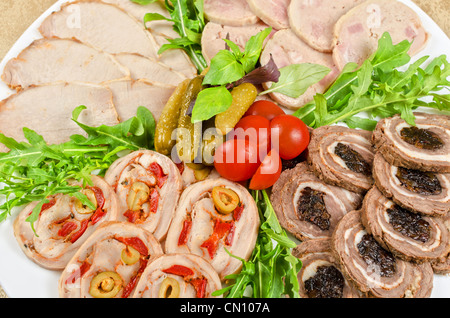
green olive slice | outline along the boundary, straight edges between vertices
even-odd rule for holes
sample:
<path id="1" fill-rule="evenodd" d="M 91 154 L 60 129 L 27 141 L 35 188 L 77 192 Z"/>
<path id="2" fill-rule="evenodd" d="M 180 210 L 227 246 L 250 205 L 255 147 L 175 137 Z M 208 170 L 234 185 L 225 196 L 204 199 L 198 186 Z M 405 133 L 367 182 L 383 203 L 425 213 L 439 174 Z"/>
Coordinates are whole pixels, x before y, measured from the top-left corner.
<path id="1" fill-rule="evenodd" d="M 170 277 L 166 277 L 163 281 L 160 287 L 158 297 L 161 298 L 178 298 L 180 293 L 180 287 L 178 281 L 175 279 Z"/>
<path id="2" fill-rule="evenodd" d="M 234 211 L 238 207 L 240 200 L 238 194 L 232 190 L 221 186 L 213 187 L 212 194 L 212 198 L 215 206 L 220 213 L 224 214 L 228 214 Z"/>
<path id="3" fill-rule="evenodd" d="M 127 204 L 128 208 L 132 211 L 138 211 L 142 208 L 142 204 L 146 202 L 148 199 L 150 193 L 150 189 L 145 183 L 141 182 L 134 182 L 129 191 L 127 199 Z"/>
<path id="4" fill-rule="evenodd" d="M 82 203 L 80 200 L 76 199 L 75 204 L 75 208 L 78 213 L 83 214 L 88 214 L 92 213 L 96 210 L 97 206 L 97 202 L 95 194 L 93 190 L 89 189 L 84 189 L 80 192 L 82 193 L 95 205 L 95 209 L 92 209 Z"/>
<path id="5" fill-rule="evenodd" d="M 132 247 L 128 245 L 122 250 L 121 254 L 121 258 L 125 265 L 132 265 L 138 262 L 140 258 L 140 254 L 137 250 Z"/>
<path id="6" fill-rule="evenodd" d="M 112 298 L 116 296 L 121 289 L 123 284 L 122 279 L 118 273 L 110 271 L 106 271 L 98 273 L 92 280 L 91 279 L 89 294 L 95 298 Z"/>

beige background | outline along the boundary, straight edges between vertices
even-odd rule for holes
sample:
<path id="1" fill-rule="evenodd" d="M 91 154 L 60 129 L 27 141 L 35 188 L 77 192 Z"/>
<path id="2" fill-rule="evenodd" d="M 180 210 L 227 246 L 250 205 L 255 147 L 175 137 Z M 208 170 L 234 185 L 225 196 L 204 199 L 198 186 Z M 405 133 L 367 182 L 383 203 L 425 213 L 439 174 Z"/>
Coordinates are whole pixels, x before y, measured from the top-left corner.
<path id="1" fill-rule="evenodd" d="M 36 19 L 52 5 L 57 0 L 0 0 L 0 59 L 1 61 L 10 48 L 17 40 L 20 36 L 29 26 Z M 412 0 L 418 5 L 430 16 L 431 16 L 450 38 L 450 0 Z M 7 297 L 0 285 L 0 298 Z"/>

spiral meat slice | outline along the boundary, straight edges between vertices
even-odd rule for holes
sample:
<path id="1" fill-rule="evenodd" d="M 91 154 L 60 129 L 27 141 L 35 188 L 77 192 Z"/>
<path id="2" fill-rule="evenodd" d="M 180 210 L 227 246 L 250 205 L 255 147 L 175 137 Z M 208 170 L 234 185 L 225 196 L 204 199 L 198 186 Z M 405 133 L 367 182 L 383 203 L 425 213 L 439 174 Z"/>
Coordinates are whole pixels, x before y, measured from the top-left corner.
<path id="1" fill-rule="evenodd" d="M 138 226 L 127 222 L 111 221 L 102 224 L 79 249 L 70 261 L 62 273 L 59 280 L 59 293 L 61 298 L 129 298 L 134 290 L 138 281 L 151 258 L 164 253 L 162 247 L 152 234 Z"/>
<path id="2" fill-rule="evenodd" d="M 450 272 L 450 234 L 447 243 L 447 255 L 446 255 L 441 259 L 436 260 L 431 262 L 432 268 L 433 266 L 433 271 L 437 274 L 449 274 Z M 443 219 L 445 225 L 450 233 L 450 213 L 448 213 Z"/>
<path id="3" fill-rule="evenodd" d="M 353 282 L 345 278 L 340 268 L 340 263 L 335 259 L 331 249 L 331 245 L 330 238 L 324 238 L 322 239 L 316 239 L 303 242 L 293 249 L 292 254 L 301 260 L 302 266 L 298 274 L 298 279 L 300 286 L 299 294 L 301 298 L 360 298 L 363 294 L 354 286 Z"/>
<path id="4" fill-rule="evenodd" d="M 421 113 L 414 113 L 415 117 L 415 126 L 410 125 L 398 115 L 380 120 L 377 125 L 373 133 L 373 142 L 377 151 L 381 152 L 386 160 L 391 164 L 412 169 L 446 173 L 450 173 L 450 116 Z"/>
<path id="5" fill-rule="evenodd" d="M 373 187 L 367 194 L 364 199 L 361 214 L 361 219 L 366 229 L 377 241 L 382 246 L 391 252 L 397 257 L 409 261 L 421 262 L 441 259 L 449 253 L 448 246 L 449 232 L 442 219 L 438 217 L 429 217 L 414 213 L 400 207 L 390 200 L 383 196 L 377 187 Z"/>
<path id="6" fill-rule="evenodd" d="M 326 182 L 338 186 L 340 186 L 353 192 L 364 193 L 370 189 L 373 184 L 372 171 L 372 165 L 374 154 L 372 149 L 371 138 L 372 133 L 368 131 L 352 129 L 341 126 L 322 126 L 313 131 L 309 148 L 308 156 L 308 160 L 317 176 Z"/>
<path id="7" fill-rule="evenodd" d="M 14 221 L 14 234 L 21 248 L 28 257 L 40 266 L 54 270 L 59 270 L 64 268 L 78 249 L 99 226 L 106 221 L 115 220 L 118 214 L 118 199 L 111 186 L 98 176 L 92 176 L 93 186 L 88 186 L 81 190 L 96 207 L 95 210 L 83 205 L 77 198 L 68 195 L 58 194 L 48 197 L 49 202 L 43 205 L 38 219 L 34 224 L 35 234 L 30 224 L 26 220 L 38 203 L 33 202 L 26 206 Z"/>
<path id="8" fill-rule="evenodd" d="M 331 237 L 334 229 L 339 220 L 348 212 L 360 207 L 362 200 L 362 195 L 347 190 L 336 186 L 330 185 L 319 179 L 310 169 L 306 161 L 298 164 L 295 168 L 284 171 L 272 189 L 271 201 L 280 224 L 289 232 L 302 241 L 314 239 Z"/>
<path id="9" fill-rule="evenodd" d="M 148 150 L 139 150 L 131 153 L 115 161 L 106 172 L 105 179 L 113 188 L 117 194 L 119 201 L 119 221 L 127 221 L 141 226 L 145 229 L 149 231 L 160 241 L 164 239 L 166 235 L 174 214 L 175 210 L 182 188 L 182 181 L 180 172 L 174 162 L 167 157 L 156 152 Z"/>
<path id="10" fill-rule="evenodd" d="M 394 256 L 388 251 L 382 248 L 366 230 L 361 222 L 361 211 L 351 211 L 344 216 L 337 226 L 332 237 L 331 246 L 336 258 L 340 263 L 343 271 L 346 277 L 354 282 L 362 292 L 374 297 L 383 298 L 400 298 L 407 297 L 422 298 L 429 297 L 431 293 L 433 282 L 433 272 L 430 263 L 426 262 L 419 265 L 404 261 Z"/>
<path id="11" fill-rule="evenodd" d="M 377 152 L 374 158 L 373 167 L 373 175 L 375 183 L 382 193 L 399 205 L 412 211 L 432 216 L 445 216 L 450 210 L 450 173 L 437 173 L 412 169 L 391 165 L 386 161 L 381 153 Z"/>
<path id="12" fill-rule="evenodd" d="M 165 253 L 191 253 L 201 256 L 210 262 L 222 280 L 228 275 L 238 272 L 242 265 L 241 261 L 229 255 L 226 250 L 230 253 L 248 261 L 255 245 L 260 222 L 256 203 L 246 188 L 238 184 L 222 178 L 201 181 L 188 186 L 181 195 L 175 216 L 169 230 L 165 244 Z M 228 210 L 220 210 L 225 205 Z"/>
<path id="13" fill-rule="evenodd" d="M 144 271 L 134 292 L 133 298 L 214 298 L 211 293 L 222 288 L 221 281 L 219 276 L 210 263 L 201 257 L 193 254 L 164 254 L 153 259 Z"/>

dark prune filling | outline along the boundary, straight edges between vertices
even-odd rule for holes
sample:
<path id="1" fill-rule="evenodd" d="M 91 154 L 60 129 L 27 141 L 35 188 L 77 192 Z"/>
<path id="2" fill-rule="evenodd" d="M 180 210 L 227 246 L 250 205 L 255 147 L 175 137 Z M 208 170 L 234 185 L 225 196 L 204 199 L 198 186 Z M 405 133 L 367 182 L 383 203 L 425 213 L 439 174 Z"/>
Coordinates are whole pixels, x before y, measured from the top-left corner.
<path id="1" fill-rule="evenodd" d="M 371 165 L 366 161 L 364 159 L 361 154 L 354 150 L 349 146 L 342 143 L 338 143 L 335 148 L 335 154 L 341 158 L 345 163 L 348 168 L 352 171 L 357 173 L 361 173 L 366 176 L 371 175 Z"/>
<path id="2" fill-rule="evenodd" d="M 410 191 L 418 194 L 427 195 L 437 195 L 442 192 L 442 188 L 440 183 L 437 177 L 434 173 L 421 171 L 417 170 L 398 167 L 396 175 L 402 185 Z"/>
<path id="3" fill-rule="evenodd" d="M 361 256 L 369 267 L 371 269 L 378 274 L 383 277 L 391 277 L 395 274 L 396 270 L 396 262 L 394 256 L 389 252 L 382 248 L 370 234 L 365 234 L 357 245 L 358 251 Z"/>
<path id="4" fill-rule="evenodd" d="M 406 142 L 420 149 L 431 150 L 441 149 L 444 145 L 444 143 L 440 137 L 435 133 L 431 131 L 426 129 L 422 129 L 415 126 L 407 127 L 402 129 L 400 133 L 401 138 Z"/>
<path id="5" fill-rule="evenodd" d="M 424 243 L 428 241 L 430 237 L 431 230 L 429 222 L 423 219 L 421 215 L 411 212 L 397 205 L 396 205 L 391 208 L 387 210 L 389 218 L 389 222 L 393 227 L 397 231 L 402 234 L 410 238 Z"/>
<path id="6" fill-rule="evenodd" d="M 308 297 L 313 298 L 342 298 L 344 285 L 345 283 L 344 278 L 341 272 L 333 266 L 319 266 L 315 275 L 304 282 L 305 289 Z"/>
<path id="7" fill-rule="evenodd" d="M 301 192 L 300 197 L 298 201 L 297 208 L 298 215 L 300 220 L 309 222 L 317 226 L 322 230 L 328 230 L 330 227 L 330 219 L 331 217 L 326 208 L 325 203 L 323 199 L 325 193 L 313 189 L 309 187 L 305 187 Z"/>

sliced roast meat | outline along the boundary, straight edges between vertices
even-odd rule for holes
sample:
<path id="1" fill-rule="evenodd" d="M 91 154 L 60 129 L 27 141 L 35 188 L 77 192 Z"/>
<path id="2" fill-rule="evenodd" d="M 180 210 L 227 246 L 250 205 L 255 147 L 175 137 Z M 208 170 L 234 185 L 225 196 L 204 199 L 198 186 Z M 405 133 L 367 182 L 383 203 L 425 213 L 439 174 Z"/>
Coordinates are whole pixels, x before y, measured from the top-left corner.
<path id="1" fill-rule="evenodd" d="M 144 270 L 153 257 L 164 254 L 160 244 L 151 233 L 133 224 L 125 222 L 112 221 L 103 223 L 89 238 L 79 249 L 70 261 L 62 273 L 59 280 L 59 294 L 61 298 L 127 298 L 131 296 Z"/>
<path id="2" fill-rule="evenodd" d="M 330 185 L 319 179 L 310 169 L 306 161 L 298 164 L 295 168 L 284 171 L 272 189 L 271 199 L 275 212 L 282 227 L 302 241 L 313 239 L 330 237 L 336 225 L 343 216 L 348 212 L 360 207 L 362 200 L 361 195 L 336 186 Z"/>
<path id="3" fill-rule="evenodd" d="M 55 38 L 49 39 L 44 38 L 36 40 L 19 54 L 16 58 L 10 60 L 6 65 L 1 79 L 13 89 L 19 89 L 34 85 L 52 83 L 60 81 L 67 82 L 85 82 L 98 84 L 112 80 L 123 79 L 129 78 L 130 72 L 120 64 L 109 54 L 97 50 L 76 40 Z"/>
<path id="4" fill-rule="evenodd" d="M 385 197 L 378 189 L 377 187 L 373 187 L 366 195 L 363 202 L 363 206 L 361 210 L 361 220 L 367 231 L 376 239 L 378 243 L 397 257 L 405 260 L 421 263 L 425 261 L 429 261 L 441 259 L 448 254 L 448 243 L 449 235 L 448 230 L 443 221 L 440 217 L 435 217 L 423 216 L 418 213 L 414 213 L 401 207 Z"/>
<path id="5" fill-rule="evenodd" d="M 302 266 L 298 274 L 298 279 L 300 288 L 299 293 L 301 298 L 359 298 L 363 296 L 355 286 L 352 281 L 347 280 L 341 271 L 339 262 L 335 259 L 331 249 L 330 238 L 324 238 L 320 239 L 309 240 L 301 243 L 292 250 L 292 254 L 301 260 Z"/>
<path id="6" fill-rule="evenodd" d="M 389 32 L 394 44 L 407 40 L 413 43 L 408 53 L 412 56 L 422 50 L 428 41 L 429 35 L 424 28 L 420 19 L 416 12 L 412 9 L 399 1 L 385 0 L 369 0 L 353 8 L 338 20 L 334 29 L 334 41 L 333 58 L 338 68 L 342 70 L 345 65 L 350 62 L 361 64 L 375 52 L 378 47 L 378 41 L 385 32 Z"/>
<path id="7" fill-rule="evenodd" d="M 0 131 L 7 136 L 15 139 L 20 142 L 25 140 L 22 127 L 26 127 L 35 131 L 44 137 L 45 141 L 50 144 L 57 144 L 68 141 L 73 134 L 86 134 L 76 123 L 71 120 L 73 109 L 84 104 L 87 108 L 80 114 L 79 121 L 89 126 L 112 125 L 119 123 L 118 116 L 112 100 L 112 93 L 107 87 L 91 84 L 60 83 L 33 86 L 22 90 L 0 102 L 0 120 L 2 124 Z M 6 147 L 1 146 L 0 151 L 6 151 Z"/>
<path id="8" fill-rule="evenodd" d="M 373 175 L 376 185 L 385 196 L 406 209 L 427 215 L 434 216 L 445 216 L 450 210 L 450 174 L 430 172 L 399 167 L 388 163 L 380 152 L 377 152 L 374 158 L 373 167 Z"/>
<path id="9" fill-rule="evenodd" d="M 323 126 L 314 130 L 311 136 L 308 154 L 308 161 L 316 175 L 328 183 L 339 186 L 354 192 L 363 193 L 369 190 L 373 186 L 372 169 L 372 165 L 374 154 L 372 147 L 371 140 L 372 132 L 362 130 L 352 129 L 342 126 Z"/>
<path id="10" fill-rule="evenodd" d="M 164 239 L 175 212 L 175 208 L 182 189 L 182 182 L 180 172 L 178 168 L 170 158 L 150 150 L 135 151 L 115 161 L 106 172 L 105 179 L 108 183 L 112 185 L 118 196 L 119 202 L 119 221 L 127 221 L 141 226 L 145 229 L 149 231 L 160 241 Z"/>
<path id="11" fill-rule="evenodd" d="M 222 280 L 228 275 L 238 272 L 242 266 L 242 261 L 230 256 L 229 254 L 248 260 L 254 248 L 259 228 L 260 221 L 256 203 L 246 188 L 241 185 L 222 178 L 206 180 L 192 184 L 184 190 L 177 206 L 176 213 L 169 230 L 165 244 L 165 253 L 190 253 L 198 255 L 209 261 L 217 272 Z"/>
<path id="12" fill-rule="evenodd" d="M 323 52 L 332 52 L 333 46 L 333 30 L 336 23 L 344 14 L 354 7 L 364 2 L 366 0 L 346 0 L 337 2 L 333 0 L 311 0 L 307 1 L 301 0 L 291 0 L 288 10 L 289 24 L 294 33 L 314 49 Z"/>
<path id="13" fill-rule="evenodd" d="M 447 243 L 447 255 L 445 255 L 442 259 L 434 261 L 431 262 L 433 269 L 434 272 L 438 274 L 449 274 L 450 272 L 450 237 Z M 445 224 L 450 234 L 450 213 L 449 213 L 444 217 L 443 218 L 444 224 Z"/>
<path id="14" fill-rule="evenodd" d="M 209 262 L 203 258 L 194 254 L 189 254 L 176 253 L 161 255 L 153 258 L 143 273 L 135 290 L 133 296 L 135 298 L 217 298 L 211 295 L 213 292 L 222 288 L 221 281 L 217 273 Z M 217 297 L 222 299 L 222 296 Z"/>
<path id="15" fill-rule="evenodd" d="M 429 263 L 418 265 L 401 260 L 380 246 L 370 233 L 366 231 L 361 221 L 361 215 L 360 211 L 351 211 L 344 216 L 337 226 L 333 234 L 331 244 L 333 252 L 336 258 L 341 264 L 341 268 L 346 277 L 354 282 L 362 292 L 367 293 L 371 296 L 381 298 L 428 297 L 432 289 L 433 275 Z"/>
<path id="16" fill-rule="evenodd" d="M 175 89 L 175 86 L 144 80 L 120 80 L 116 81 L 112 81 L 106 84 L 105 85 L 112 91 L 114 104 L 121 121 L 124 121 L 135 116 L 137 111 L 138 107 L 143 106 L 150 110 L 156 120 L 159 120 L 159 118 L 165 105 Z"/>
<path id="17" fill-rule="evenodd" d="M 248 4 L 246 0 L 204 0 L 204 10 L 205 16 L 207 20 L 212 22 L 224 25 L 233 26 L 245 26 L 254 24 L 258 22 L 259 18 L 253 13 Z"/>
<path id="18" fill-rule="evenodd" d="M 331 54 L 317 51 L 312 48 L 298 37 L 295 34 L 291 29 L 284 29 L 276 32 L 267 43 L 261 55 L 260 61 L 262 65 L 266 65 L 272 57 L 278 68 L 282 68 L 289 65 L 293 64 L 310 63 L 322 65 L 329 68 L 330 72 L 319 82 L 311 86 L 304 94 L 297 98 L 293 98 L 280 93 L 271 93 L 270 95 L 274 101 L 287 108 L 295 110 L 312 100 L 315 93 L 323 93 L 336 78 L 338 74 L 338 71 L 334 64 Z M 265 89 L 269 89 L 272 83 L 264 83 Z"/>
<path id="19" fill-rule="evenodd" d="M 93 184 L 81 190 L 96 207 L 96 209 L 92 209 L 82 204 L 78 199 L 69 195 L 57 194 L 47 198 L 49 202 L 42 205 L 38 219 L 33 225 L 35 232 L 31 226 L 26 220 L 39 202 L 32 202 L 24 208 L 14 221 L 14 234 L 25 255 L 39 265 L 48 269 L 57 270 L 63 269 L 81 246 L 99 226 L 105 222 L 116 219 L 118 214 L 118 199 L 111 186 L 100 177 L 91 175 Z"/>
<path id="20" fill-rule="evenodd" d="M 441 115 L 421 113 L 417 112 L 415 114 L 415 126 L 410 125 L 398 115 L 389 118 L 381 119 L 378 123 L 373 134 L 373 142 L 377 151 L 381 152 L 386 160 L 391 164 L 408 168 L 413 169 L 446 173 L 450 173 L 450 116 L 446 115 Z"/>
<path id="21" fill-rule="evenodd" d="M 288 12 L 288 8 L 291 0 L 246 0 L 254 14 L 267 24 L 277 30 L 286 29 L 290 27 L 289 23 Z"/>

